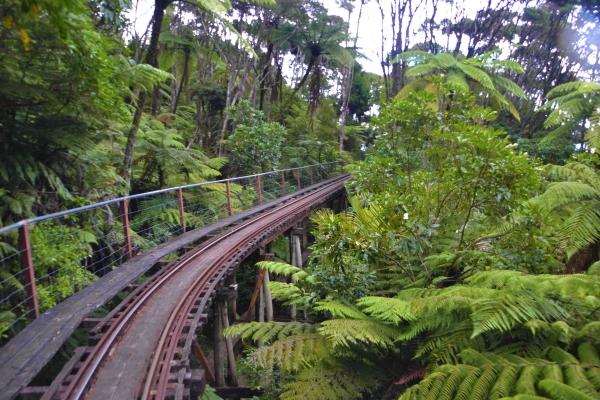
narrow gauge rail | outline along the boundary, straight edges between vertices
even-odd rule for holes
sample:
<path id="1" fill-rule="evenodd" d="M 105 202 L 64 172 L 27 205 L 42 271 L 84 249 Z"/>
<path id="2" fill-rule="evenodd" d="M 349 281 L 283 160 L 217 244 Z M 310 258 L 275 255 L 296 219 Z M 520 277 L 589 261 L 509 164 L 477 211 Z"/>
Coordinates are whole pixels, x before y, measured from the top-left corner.
<path id="1" fill-rule="evenodd" d="M 71 374 L 59 385 L 54 385 L 58 390 L 43 397 L 50 399 L 131 399 L 140 398 L 144 400 L 172 398 L 179 400 L 189 397 L 190 372 L 189 367 L 189 357 L 192 342 L 206 320 L 206 311 L 210 305 L 218 287 L 226 276 L 234 270 L 252 251 L 269 242 L 320 205 L 339 194 L 348 175 L 343 175 L 309 193 L 278 206 L 210 239 L 189 253 L 168 265 L 132 293 L 111 313 L 113 317 L 105 326 L 97 326 L 94 331 L 98 336 L 97 344 L 92 348 L 76 354 Z"/>

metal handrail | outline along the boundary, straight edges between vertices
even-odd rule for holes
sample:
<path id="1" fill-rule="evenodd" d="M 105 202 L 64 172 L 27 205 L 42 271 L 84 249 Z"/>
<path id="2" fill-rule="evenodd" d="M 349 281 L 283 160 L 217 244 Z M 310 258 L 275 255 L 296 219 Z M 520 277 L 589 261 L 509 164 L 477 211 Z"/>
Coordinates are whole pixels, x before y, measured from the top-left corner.
<path id="1" fill-rule="evenodd" d="M 313 164 L 305 166 L 279 170 L 275 170 L 263 173 L 239 177 L 230 178 L 213 181 L 187 185 L 157 190 L 133 195 L 125 196 L 101 202 L 79 207 L 63 211 L 22 220 L 16 223 L 0 228 L 0 235 L 21 227 L 26 224 L 41 222 L 49 219 L 61 217 L 104 206 L 118 203 L 124 200 L 130 200 L 149 196 L 168 192 L 181 189 L 187 189 L 220 183 L 224 183 L 248 178 L 254 178 L 279 172 L 287 172 L 312 167 L 336 164 L 341 161 L 336 161 L 320 164 Z"/>

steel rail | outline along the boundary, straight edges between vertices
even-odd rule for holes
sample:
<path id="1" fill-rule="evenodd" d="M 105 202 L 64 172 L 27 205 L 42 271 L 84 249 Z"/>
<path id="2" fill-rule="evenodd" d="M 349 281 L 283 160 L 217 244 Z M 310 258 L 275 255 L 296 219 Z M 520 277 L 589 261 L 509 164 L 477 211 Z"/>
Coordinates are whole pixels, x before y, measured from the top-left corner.
<path id="1" fill-rule="evenodd" d="M 181 260 L 169 267 L 160 278 L 153 281 L 149 281 L 149 285 L 137 298 L 133 300 L 103 335 L 100 340 L 80 366 L 77 373 L 73 378 L 61 397 L 73 399 L 81 399 L 100 365 L 119 335 L 135 314 L 157 290 L 161 288 L 167 280 L 199 256 L 217 244 L 243 229 L 281 210 L 281 206 L 258 216 L 220 235 L 210 239 L 197 249 L 184 256 Z M 310 195 L 323 191 L 339 183 L 345 177 L 342 175 L 326 185 L 315 188 L 313 192 L 306 193 Z M 286 205 L 294 204 L 306 199 L 307 195 L 287 202 Z M 213 268 L 203 273 L 202 277 L 210 272 L 215 272 L 219 268 Z M 149 373 L 147 382 L 152 381 Z"/>
<path id="2" fill-rule="evenodd" d="M 148 372 L 146 382 L 141 396 L 141 400 L 147 400 L 153 397 L 156 399 L 165 399 L 170 371 L 170 360 L 173 359 L 177 346 L 179 334 L 182 330 L 186 320 L 185 316 L 189 314 L 201 293 L 204 291 L 205 287 L 219 270 L 223 268 L 226 261 L 232 257 L 238 249 L 234 248 L 226 252 L 216 259 L 193 283 L 183 296 L 168 320 L 160 339 L 152 363 Z M 329 189 L 339 183 L 343 177 L 298 199 L 294 200 L 292 204 L 297 203 L 307 202 L 310 196 Z M 161 360 L 163 361 L 155 391 L 157 392 L 151 394 L 153 384 L 156 378 L 157 370 Z M 296 213 L 300 207 L 295 207 L 285 212 L 281 219 Z M 273 211 L 258 218 L 253 221 L 261 220 L 281 210 L 273 210 Z M 250 232 L 245 238 L 249 238 L 254 235 Z M 165 350 L 165 345 L 170 337 L 168 344 Z M 216 286 L 218 278 L 212 286 Z M 252 225 L 248 223 L 245 227 Z"/>

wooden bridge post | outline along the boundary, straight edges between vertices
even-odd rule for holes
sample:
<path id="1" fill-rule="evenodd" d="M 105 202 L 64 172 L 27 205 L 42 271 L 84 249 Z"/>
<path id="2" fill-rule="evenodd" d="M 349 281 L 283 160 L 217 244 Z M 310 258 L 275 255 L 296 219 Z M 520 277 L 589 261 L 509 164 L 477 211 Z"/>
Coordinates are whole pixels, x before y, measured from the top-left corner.
<path id="1" fill-rule="evenodd" d="M 180 219 L 180 223 L 182 230 L 183 233 L 187 232 L 186 231 L 186 225 L 184 212 L 183 193 L 182 189 L 180 186 L 178 189 L 178 204 Z"/>
<path id="2" fill-rule="evenodd" d="M 269 322 L 273 321 L 274 316 L 273 311 L 273 305 L 272 298 L 268 284 L 270 282 L 270 278 L 269 271 L 266 271 L 265 275 L 263 279 L 263 286 L 266 310 L 266 320 Z M 273 241 L 267 245 L 266 252 L 267 250 L 265 257 L 265 261 L 271 261 L 273 258 Z"/>
<path id="3" fill-rule="evenodd" d="M 301 269 L 303 268 L 302 261 L 302 253 L 301 236 L 303 235 L 302 222 L 299 222 L 290 232 L 291 259 L 291 264 Z M 292 304 L 290 313 L 291 319 L 295 320 L 297 316 L 296 306 Z M 292 277 L 292 283 L 296 283 L 295 279 Z"/>
<path id="4" fill-rule="evenodd" d="M 285 176 L 285 172 L 283 171 L 281 171 L 281 175 L 282 191 L 282 195 L 286 195 L 286 191 Z"/>
<path id="5" fill-rule="evenodd" d="M 228 299 L 227 304 L 227 312 L 228 316 L 229 324 L 233 324 L 237 318 L 237 297 Z M 226 277 L 225 283 L 227 287 L 231 290 L 235 290 L 237 292 L 236 274 L 235 271 L 230 275 Z"/>
<path id="6" fill-rule="evenodd" d="M 228 178 L 226 181 L 226 187 L 227 203 L 227 207 L 229 216 L 233 215 L 232 214 L 232 206 L 231 197 L 230 182 Z"/>
<path id="7" fill-rule="evenodd" d="M 313 175 L 312 166 L 309 166 L 310 183 L 310 185 L 313 185 Z"/>
<path id="8" fill-rule="evenodd" d="M 258 199 L 258 204 L 261 205 L 262 203 L 262 193 L 261 180 L 261 176 L 259 175 L 256 176 L 256 180 Z"/>
<path id="9" fill-rule="evenodd" d="M 301 168 L 298 168 L 297 171 L 297 190 L 300 190 L 301 188 Z"/>
<path id="10" fill-rule="evenodd" d="M 237 298 L 237 287 L 229 287 L 218 291 L 216 299 L 219 305 L 220 317 L 220 321 L 223 329 L 227 329 L 230 325 L 229 321 L 228 310 L 226 303 L 229 304 Z M 228 361 L 229 373 L 229 384 L 233 387 L 237 387 L 238 383 L 235 356 L 231 337 L 223 337 L 221 331 L 218 335 L 222 336 L 221 340 L 225 340 Z M 224 374 L 224 364 L 222 370 Z M 220 356 L 223 357 L 222 351 Z"/>
<path id="11" fill-rule="evenodd" d="M 133 249 L 131 240 L 129 222 L 128 211 L 127 198 L 123 198 L 121 202 L 121 213 L 125 239 L 128 258 L 129 259 L 133 258 Z"/>
<path id="12" fill-rule="evenodd" d="M 218 387 L 225 387 L 224 355 L 222 329 L 221 307 L 223 309 L 223 301 L 216 299 L 213 308 L 213 324 L 214 346 L 213 350 L 214 360 L 214 368 L 215 382 Z"/>
<path id="13" fill-rule="evenodd" d="M 39 317 L 39 310 L 35 278 L 32 256 L 31 246 L 29 236 L 28 225 L 26 221 L 19 229 L 19 250 L 21 253 L 20 262 L 21 260 L 21 267 L 24 272 L 25 287 L 28 298 L 27 302 L 29 309 L 28 316 L 31 321 Z"/>

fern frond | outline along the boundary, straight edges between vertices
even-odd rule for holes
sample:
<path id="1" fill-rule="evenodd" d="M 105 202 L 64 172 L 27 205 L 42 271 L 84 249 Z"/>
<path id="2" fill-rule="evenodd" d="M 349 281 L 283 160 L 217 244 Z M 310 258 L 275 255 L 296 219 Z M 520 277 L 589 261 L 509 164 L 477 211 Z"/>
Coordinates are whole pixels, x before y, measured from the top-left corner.
<path id="1" fill-rule="evenodd" d="M 583 364 L 596 367 L 597 368 L 593 368 L 585 369 L 585 373 L 589 381 L 594 387 L 596 391 L 600 390 L 600 358 L 594 346 L 589 342 L 584 342 L 579 345 L 577 350 L 580 362 Z"/>
<path id="2" fill-rule="evenodd" d="M 333 400 L 356 399 L 363 398 L 363 394 L 369 391 L 376 386 L 380 376 L 380 371 L 376 368 L 369 366 L 367 368 L 359 362 L 347 363 L 324 361 L 312 368 L 307 369 L 299 373 L 295 382 L 283 386 L 285 392 L 280 395 L 279 399 L 292 400 L 314 400 L 329 399 Z"/>
<path id="3" fill-rule="evenodd" d="M 350 304 L 344 304 L 340 302 L 331 300 L 317 302 L 314 308 L 317 311 L 323 311 L 331 313 L 333 317 L 337 317 L 346 318 L 368 320 L 369 318 L 363 313 L 358 309 Z"/>
<path id="4" fill-rule="evenodd" d="M 457 389 L 455 396 L 455 400 L 468 400 L 471 390 L 481 375 L 481 370 L 477 368 L 471 367 L 468 371 L 463 380 Z"/>
<path id="5" fill-rule="evenodd" d="M 590 396 L 567 385 L 556 381 L 553 381 L 549 379 L 544 380 L 540 381 L 539 386 L 540 390 L 546 394 L 553 400 L 562 400 L 566 399 L 573 400 L 591 400 L 596 398 L 591 396 Z"/>
<path id="6" fill-rule="evenodd" d="M 489 75 L 485 72 L 475 67 L 462 62 L 457 64 L 457 67 L 466 75 L 483 86 L 487 89 L 495 89 L 494 85 Z"/>
<path id="7" fill-rule="evenodd" d="M 287 371 L 299 371 L 303 365 L 312 361 L 327 357 L 329 350 L 324 337 L 318 334 L 305 334 L 303 335 L 296 335 L 276 341 L 269 346 L 265 346 L 258 349 L 250 356 L 250 361 L 267 370 L 271 370 L 275 367 L 281 368 Z"/>
<path id="8" fill-rule="evenodd" d="M 560 239 L 566 249 L 568 258 L 577 252 L 584 249 L 600 240 L 600 201 L 597 200 L 588 202 L 575 209 L 560 229 Z"/>
<path id="9" fill-rule="evenodd" d="M 516 383 L 516 389 L 518 393 L 530 395 L 536 395 L 535 384 L 539 376 L 541 371 L 539 367 L 535 366 L 525 366 L 522 370 Z"/>
<path id="10" fill-rule="evenodd" d="M 400 329 L 374 320 L 356 319 L 333 319 L 322 322 L 318 332 L 329 340 L 334 347 L 348 347 L 352 344 L 362 343 L 366 345 L 375 345 L 384 348 L 390 348 L 394 347 L 395 342 L 401 333 Z"/>
<path id="11" fill-rule="evenodd" d="M 548 354 L 550 359 L 560 364 L 571 364 L 564 367 L 564 372 L 566 379 L 565 383 L 587 395 L 592 396 L 598 395 L 593 386 L 588 380 L 583 368 L 578 365 L 579 361 L 571 354 L 557 347 L 553 347 L 549 349 Z"/>
<path id="12" fill-rule="evenodd" d="M 363 297 L 357 301 L 357 305 L 362 308 L 364 312 L 380 320 L 392 322 L 397 324 L 403 321 L 410 321 L 414 319 L 414 316 L 411 312 L 410 307 L 410 303 L 406 301 L 394 298 L 374 297 Z"/>
<path id="13" fill-rule="evenodd" d="M 275 338 L 279 340 L 289 336 L 307 334 L 316 332 L 318 325 L 296 322 L 288 322 L 290 323 L 268 322 L 254 322 L 239 324 L 231 326 L 223 331 L 223 335 L 227 337 L 239 336 L 243 339 L 251 338 L 254 342 L 260 340 L 268 343 Z"/>
<path id="14" fill-rule="evenodd" d="M 265 268 L 271 273 L 272 273 L 284 276 L 288 276 L 290 275 L 298 281 L 308 278 L 309 276 L 306 272 L 299 268 L 286 263 L 267 261 L 262 261 L 255 264 L 261 268 Z"/>

